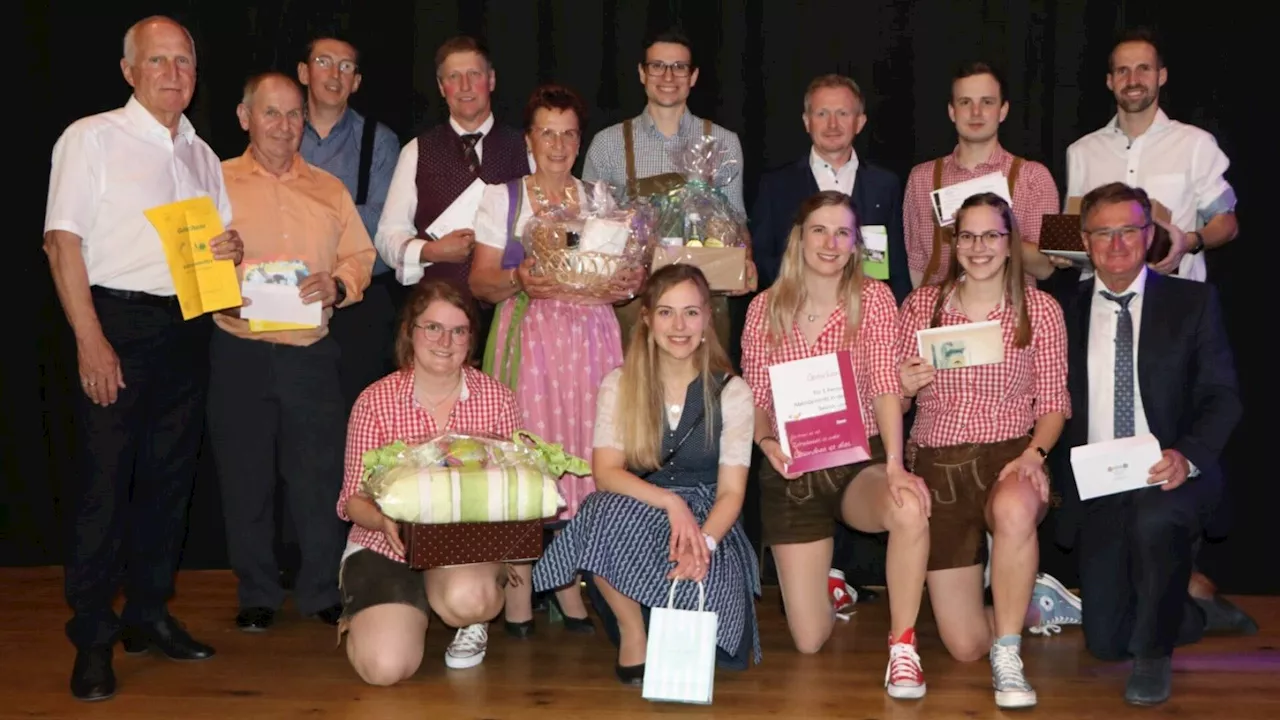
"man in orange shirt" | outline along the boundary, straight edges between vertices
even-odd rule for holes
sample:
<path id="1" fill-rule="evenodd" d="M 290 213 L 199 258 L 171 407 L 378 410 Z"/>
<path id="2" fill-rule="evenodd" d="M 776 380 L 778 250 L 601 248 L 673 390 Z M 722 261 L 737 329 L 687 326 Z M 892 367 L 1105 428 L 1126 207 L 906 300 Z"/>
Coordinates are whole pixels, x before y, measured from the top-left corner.
<path id="1" fill-rule="evenodd" d="M 319 326 L 296 329 L 265 328 L 241 317 L 241 308 L 219 314 L 211 346 L 209 429 L 221 486 L 230 564 L 239 580 L 237 625 L 244 631 L 262 631 L 271 626 L 284 598 L 274 551 L 274 491 L 278 469 L 285 482 L 290 512 L 297 530 L 302 560 L 293 595 L 297 611 L 335 625 L 342 608 L 336 577 L 347 530 L 331 511 L 342 486 L 347 413 L 339 379 L 339 349 L 327 329 L 333 310 L 359 302 L 369 284 L 376 252 L 347 189 L 339 179 L 305 162 L 299 152 L 304 116 L 303 94 L 294 79 L 275 72 L 251 78 L 236 113 L 251 142 L 242 156 L 223 162 L 223 172 L 232 206 L 233 225 L 245 242 L 245 259 L 240 269 L 244 292 L 253 286 L 294 286 L 303 304 L 322 304 Z"/>

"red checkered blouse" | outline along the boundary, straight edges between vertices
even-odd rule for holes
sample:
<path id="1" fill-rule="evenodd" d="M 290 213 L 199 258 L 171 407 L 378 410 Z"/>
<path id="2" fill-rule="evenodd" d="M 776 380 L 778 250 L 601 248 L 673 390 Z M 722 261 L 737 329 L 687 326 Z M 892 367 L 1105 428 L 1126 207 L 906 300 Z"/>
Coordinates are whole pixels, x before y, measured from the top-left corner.
<path id="1" fill-rule="evenodd" d="M 1025 348 L 1014 347 L 1018 318 L 1010 303 L 1004 302 L 986 317 L 1000 322 L 1004 340 L 1004 359 L 1003 363 L 937 371 L 933 382 L 921 389 L 915 398 L 919 408 L 911 429 L 911 439 L 917 446 L 934 448 L 973 443 L 994 443 L 1027 435 L 1039 417 L 1057 411 L 1070 418 L 1071 405 L 1067 382 L 1067 338 L 1062 309 L 1050 295 L 1030 287 L 1026 291 L 1026 305 L 1031 326 L 1031 343 Z M 916 331 L 928 328 L 940 286 L 924 286 L 912 292 L 905 300 L 899 315 L 898 354 L 902 359 L 919 355 Z M 940 320 L 942 327 L 972 322 L 953 305 L 954 289 L 944 306 Z"/>
<path id="2" fill-rule="evenodd" d="M 777 429 L 769 371 L 770 366 L 844 350 L 852 350 L 855 379 L 857 383 L 865 431 L 868 438 L 878 435 L 879 431 L 872 400 L 882 394 L 901 395 L 896 348 L 897 305 L 891 291 L 885 283 L 866 277 L 861 294 L 862 320 L 855 347 L 849 347 L 845 340 L 846 315 L 843 303 L 829 317 L 814 345 L 809 347 L 798 324 L 793 325 L 791 337 L 783 344 L 774 347 L 769 341 L 767 312 L 771 294 L 769 290 L 760 293 L 750 304 L 742 335 L 742 360 L 743 376 L 753 391 L 755 405 L 765 410 L 776 435 Z"/>
<path id="3" fill-rule="evenodd" d="M 508 440 L 519 427 L 520 414 L 514 393 L 495 379 L 471 367 L 463 367 L 463 386 L 445 429 L 438 428 L 434 419 L 415 399 L 413 393 L 413 374 L 411 370 L 398 371 L 372 384 L 358 397 L 350 416 L 345 457 L 345 482 L 337 504 L 337 515 L 345 521 L 351 521 L 346 509 L 349 498 L 358 492 L 363 472 L 362 456 L 364 452 L 400 440 L 410 444 L 422 442 L 447 432 L 492 436 Z M 355 524 L 350 531 L 348 541 L 403 563 L 405 558 L 395 553 L 381 532 L 374 532 Z"/>

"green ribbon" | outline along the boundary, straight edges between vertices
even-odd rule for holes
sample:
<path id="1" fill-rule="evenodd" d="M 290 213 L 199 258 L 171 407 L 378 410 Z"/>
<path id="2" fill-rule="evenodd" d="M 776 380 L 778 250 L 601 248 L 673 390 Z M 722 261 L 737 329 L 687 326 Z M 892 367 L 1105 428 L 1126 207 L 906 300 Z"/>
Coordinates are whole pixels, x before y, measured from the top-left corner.
<path id="1" fill-rule="evenodd" d="M 555 443 L 548 443 L 538 436 L 526 430 L 519 430 L 512 436 L 515 442 L 528 446 L 532 442 L 532 450 L 547 467 L 550 473 L 557 477 L 566 474 L 570 474 L 578 476 L 587 476 L 591 474 L 591 469 L 589 463 L 583 459 L 566 452 L 561 444 Z"/>
<path id="2" fill-rule="evenodd" d="M 521 360 L 521 326 L 530 304 L 530 298 L 525 292 L 519 293 L 500 304 L 488 336 L 482 366 L 483 372 L 497 379 L 513 391 L 518 387 L 518 370 Z M 502 304 L 513 303 L 513 308 L 505 339 L 498 338 Z"/>

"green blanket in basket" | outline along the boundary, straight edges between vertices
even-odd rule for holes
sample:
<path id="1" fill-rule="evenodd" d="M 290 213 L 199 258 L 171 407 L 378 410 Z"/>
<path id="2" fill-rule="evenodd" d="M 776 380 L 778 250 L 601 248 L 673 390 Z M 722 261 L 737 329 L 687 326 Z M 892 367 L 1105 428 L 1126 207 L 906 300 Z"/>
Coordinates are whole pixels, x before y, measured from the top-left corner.
<path id="1" fill-rule="evenodd" d="M 559 492 L 554 478 L 537 469 L 523 466 L 481 469 L 466 469 L 438 467 L 425 468 L 405 465 L 391 468 L 379 480 L 378 504 L 384 514 L 397 521 L 426 524 L 523 521 L 554 517 L 565 503 Z"/>

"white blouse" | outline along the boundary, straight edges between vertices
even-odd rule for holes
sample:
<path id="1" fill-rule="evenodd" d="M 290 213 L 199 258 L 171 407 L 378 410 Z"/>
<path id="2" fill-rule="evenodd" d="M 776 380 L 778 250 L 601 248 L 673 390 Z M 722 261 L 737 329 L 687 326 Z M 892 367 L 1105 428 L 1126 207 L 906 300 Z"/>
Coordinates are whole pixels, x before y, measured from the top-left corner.
<path id="1" fill-rule="evenodd" d="M 508 216 L 509 194 L 506 183 L 487 185 L 484 189 L 474 222 L 476 242 L 503 251 L 508 241 L 509 218 Z M 525 187 L 523 192 L 515 229 L 517 236 L 523 233 L 525 225 L 534 214 L 530 195 Z M 584 187 L 580 180 L 575 179 L 577 197 L 580 203 L 585 194 Z"/>
<path id="2" fill-rule="evenodd" d="M 754 427 L 754 404 L 751 389 L 741 377 L 731 377 L 722 392 L 720 399 L 720 413 L 723 421 L 720 439 L 719 465 L 750 467 Z M 594 447 L 604 447 L 625 451 L 617 434 L 614 421 L 618 397 L 618 384 L 623 368 L 617 368 L 604 377 L 599 390 L 594 431 Z M 678 424 L 683 407 L 668 407 L 668 423 L 672 428 Z"/>

